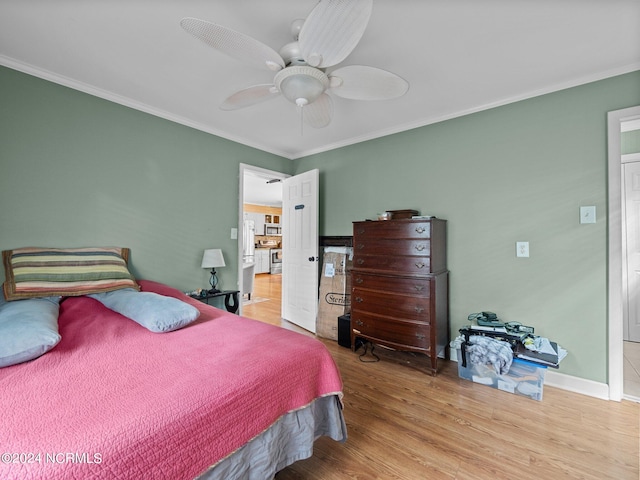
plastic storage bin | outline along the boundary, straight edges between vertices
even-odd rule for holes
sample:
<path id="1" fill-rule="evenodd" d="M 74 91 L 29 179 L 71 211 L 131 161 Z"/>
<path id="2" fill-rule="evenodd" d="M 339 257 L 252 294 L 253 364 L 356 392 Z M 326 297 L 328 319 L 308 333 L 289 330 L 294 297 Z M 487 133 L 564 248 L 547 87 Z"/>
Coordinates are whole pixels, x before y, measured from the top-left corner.
<path id="1" fill-rule="evenodd" d="M 468 352 L 465 366 L 463 366 L 462 357 L 462 351 L 459 347 L 457 351 L 458 369 L 459 377 L 478 383 L 492 387 L 503 391 L 541 401 L 543 397 L 543 389 L 546 367 L 538 364 L 515 358 L 507 374 L 503 375 L 498 374 L 492 365 L 471 365 Z"/>

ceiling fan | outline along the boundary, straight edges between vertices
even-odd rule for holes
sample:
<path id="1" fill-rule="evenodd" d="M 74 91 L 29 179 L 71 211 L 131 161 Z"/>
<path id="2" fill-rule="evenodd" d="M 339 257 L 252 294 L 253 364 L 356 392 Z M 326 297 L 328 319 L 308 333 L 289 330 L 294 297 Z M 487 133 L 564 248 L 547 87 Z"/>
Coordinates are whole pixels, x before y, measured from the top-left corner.
<path id="1" fill-rule="evenodd" d="M 320 128 L 329 125 L 332 115 L 332 100 L 328 92 L 343 98 L 359 100 L 382 100 L 396 98 L 405 94 L 409 87 L 408 82 L 393 73 L 377 68 L 361 65 L 344 66 L 331 71 L 325 70 L 342 62 L 354 49 L 363 35 L 372 12 L 373 0 L 321 0 L 305 20 L 293 20 L 290 30 L 295 40 L 283 46 L 278 52 L 254 38 L 219 25 L 195 18 L 183 18 L 180 23 L 183 29 L 205 43 L 230 56 L 249 64 L 275 72 L 273 83 L 256 85 L 239 90 L 228 97 L 219 108 L 226 110 L 234 110 L 250 106 L 281 95 L 305 111 L 304 120 L 313 127 Z"/>

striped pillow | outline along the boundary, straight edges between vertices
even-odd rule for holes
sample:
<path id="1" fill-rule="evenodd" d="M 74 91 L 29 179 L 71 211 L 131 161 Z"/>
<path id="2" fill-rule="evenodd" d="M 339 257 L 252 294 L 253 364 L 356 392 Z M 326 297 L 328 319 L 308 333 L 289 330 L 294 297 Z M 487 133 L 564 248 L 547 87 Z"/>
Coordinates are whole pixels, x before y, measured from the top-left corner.
<path id="1" fill-rule="evenodd" d="M 78 296 L 127 288 L 141 289 L 127 268 L 129 248 L 77 248 L 69 249 L 47 248 L 29 248 L 2 251 L 6 280 L 3 285 L 4 295 L 7 301 L 27 298 L 57 296 Z"/>

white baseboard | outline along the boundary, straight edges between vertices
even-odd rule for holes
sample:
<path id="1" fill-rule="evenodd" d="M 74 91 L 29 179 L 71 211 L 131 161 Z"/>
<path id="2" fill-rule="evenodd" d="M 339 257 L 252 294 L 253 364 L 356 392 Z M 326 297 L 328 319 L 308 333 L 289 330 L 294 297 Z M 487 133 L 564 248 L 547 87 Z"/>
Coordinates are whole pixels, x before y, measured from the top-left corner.
<path id="1" fill-rule="evenodd" d="M 554 387 L 597 398 L 606 400 L 610 400 L 609 392 L 609 388 L 607 384 L 569 375 L 558 372 L 551 369 L 547 368 L 544 384 Z"/>
<path id="2" fill-rule="evenodd" d="M 550 368 L 546 368 L 544 384 L 550 386 L 585 395 L 606 400 L 610 400 L 609 391 L 609 387 L 607 384 L 569 375 L 558 372 Z M 457 354 L 455 348 L 450 348 L 450 359 L 457 363 Z"/>

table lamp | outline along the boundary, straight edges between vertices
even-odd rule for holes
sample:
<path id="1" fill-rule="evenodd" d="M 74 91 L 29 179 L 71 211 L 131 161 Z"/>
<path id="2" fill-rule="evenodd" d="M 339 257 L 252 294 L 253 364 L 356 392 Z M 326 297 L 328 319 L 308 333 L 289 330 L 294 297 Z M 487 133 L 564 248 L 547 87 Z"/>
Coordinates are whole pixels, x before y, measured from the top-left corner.
<path id="1" fill-rule="evenodd" d="M 218 267 L 222 267 L 226 266 L 223 255 L 221 249 L 205 249 L 202 260 L 201 268 L 211 268 L 211 276 L 210 280 L 211 288 L 207 293 L 217 293 L 221 292 L 217 288 L 218 281 L 215 268 Z"/>

